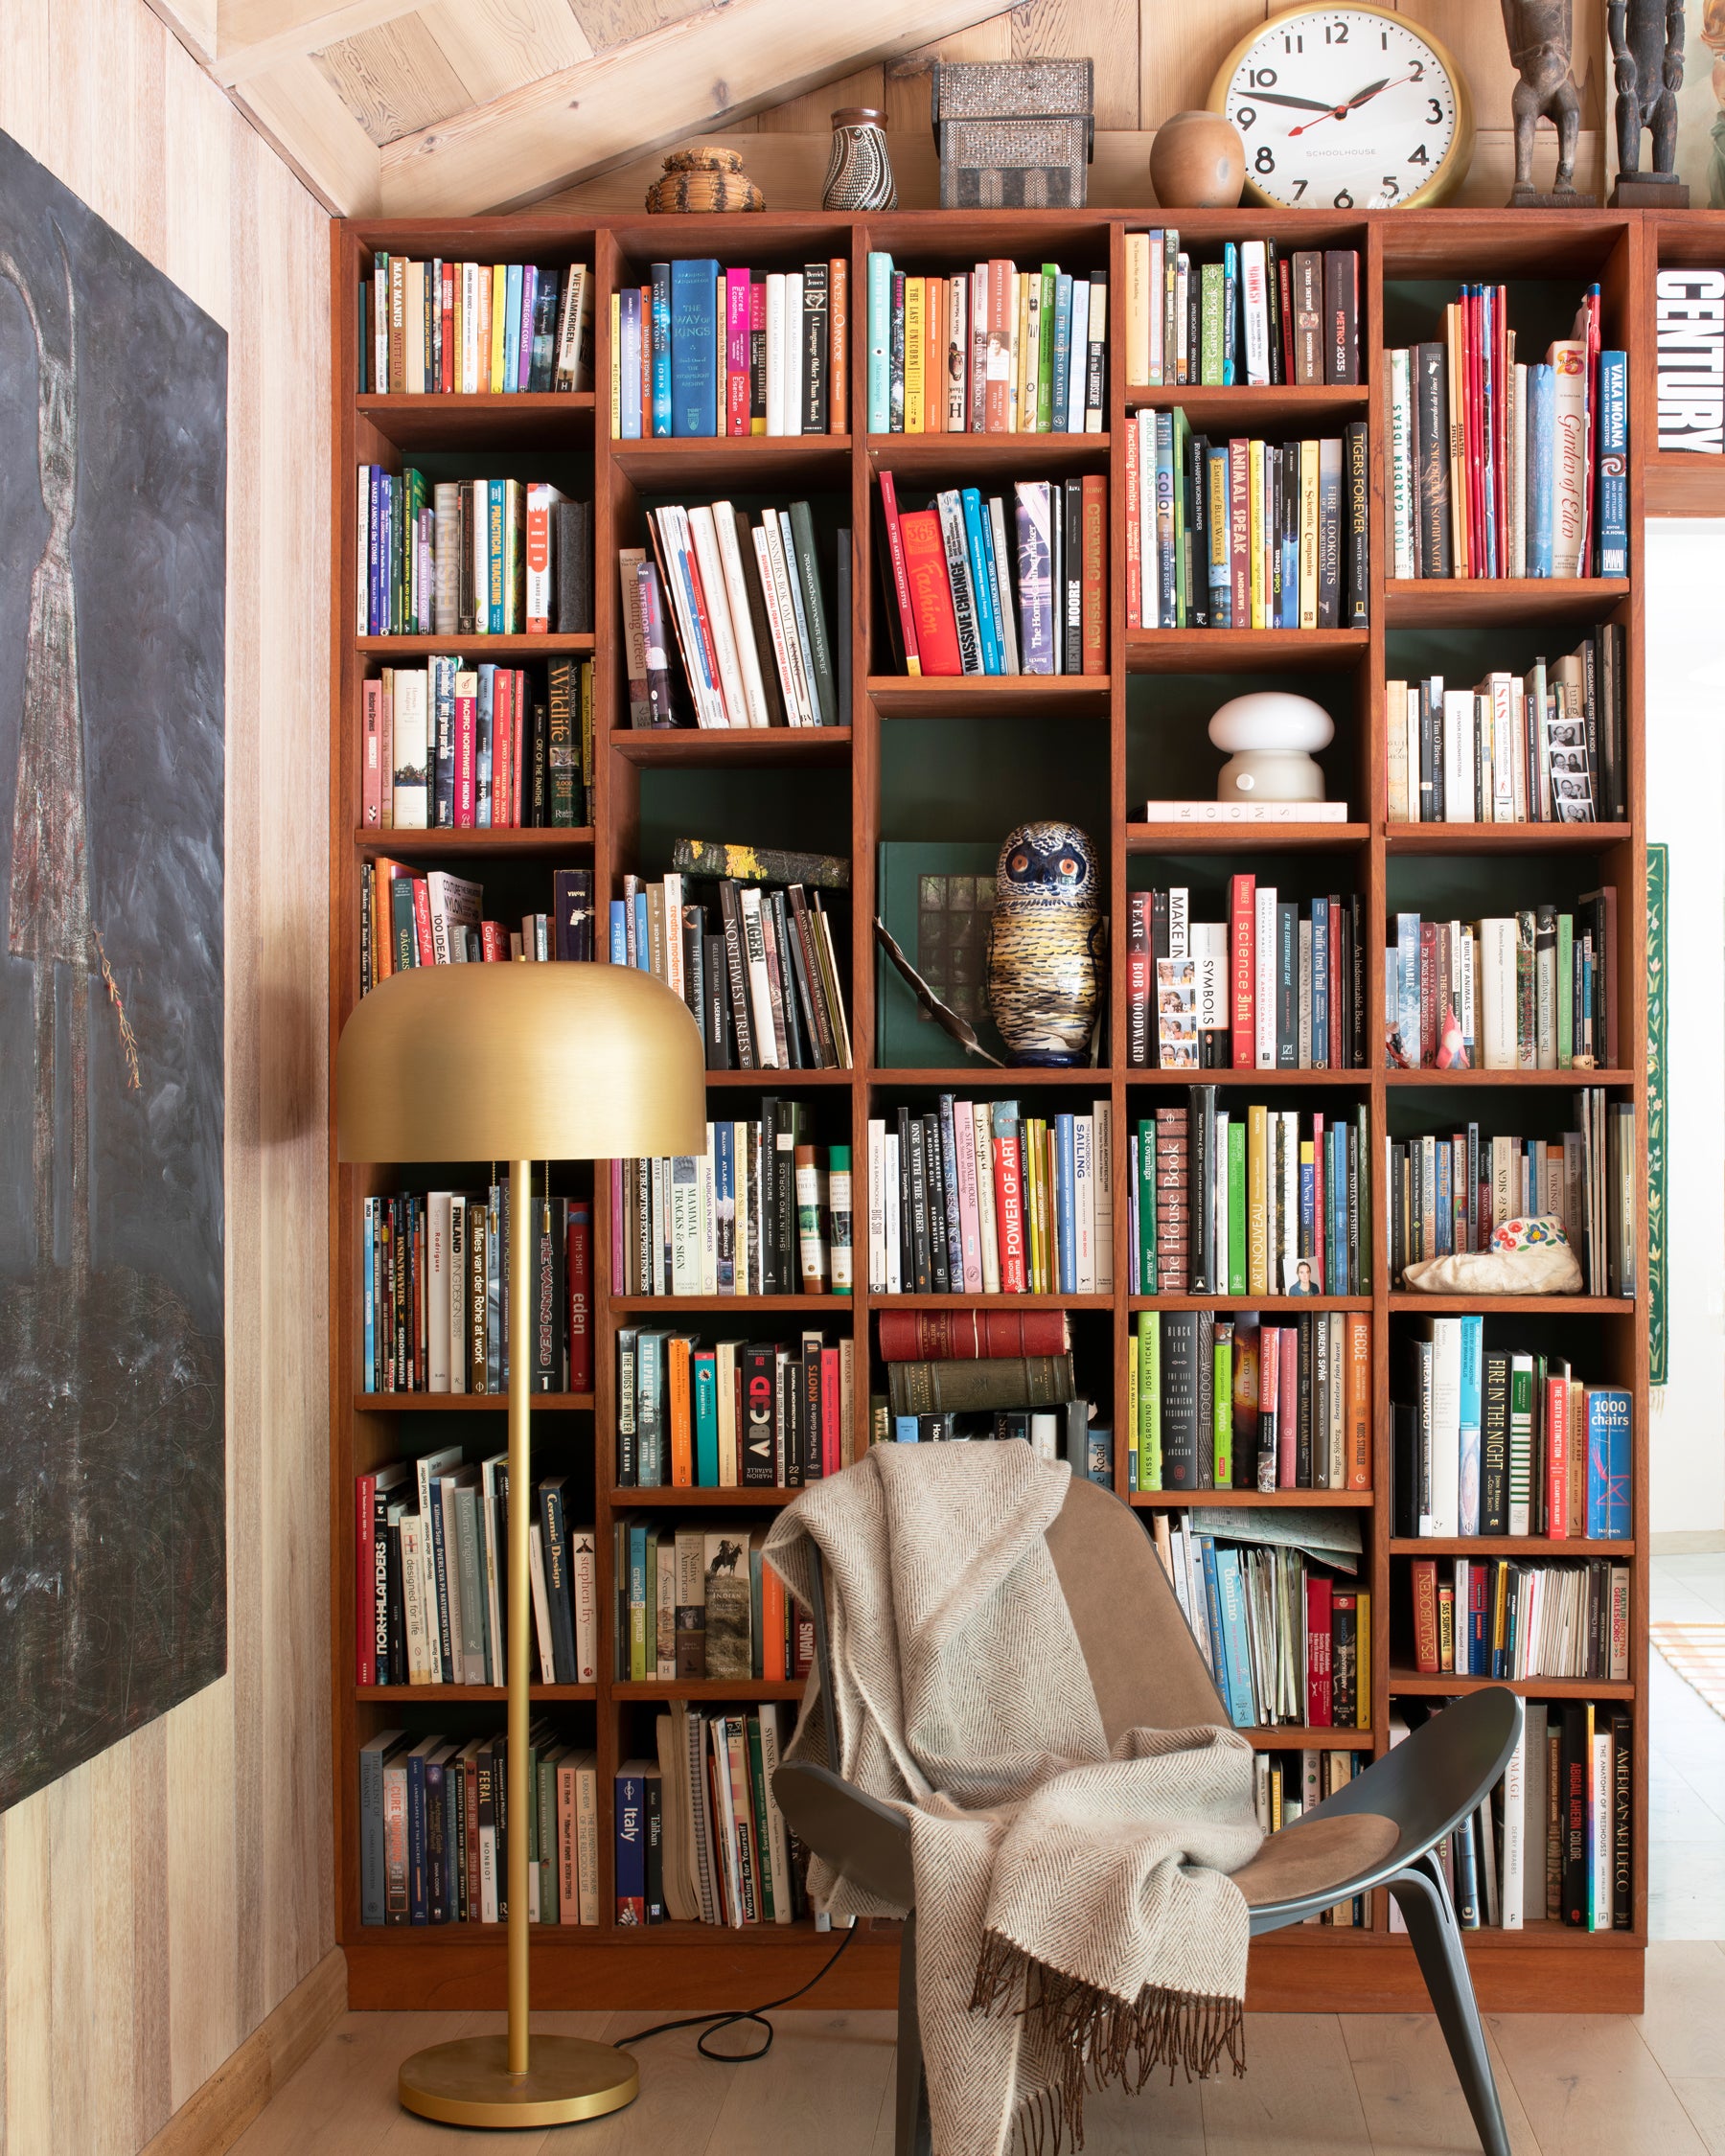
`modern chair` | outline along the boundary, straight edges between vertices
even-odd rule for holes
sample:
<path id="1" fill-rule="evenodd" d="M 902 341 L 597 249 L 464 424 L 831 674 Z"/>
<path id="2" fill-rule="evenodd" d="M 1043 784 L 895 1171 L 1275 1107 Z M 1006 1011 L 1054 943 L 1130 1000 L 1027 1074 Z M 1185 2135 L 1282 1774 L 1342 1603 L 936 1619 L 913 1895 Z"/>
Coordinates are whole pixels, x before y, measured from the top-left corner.
<path id="1" fill-rule="evenodd" d="M 1520 1702 L 1508 1689 L 1494 1687 L 1469 1695 L 1429 1722 L 1334 1796 L 1270 1839 L 1235 1878 L 1250 1907 L 1252 1937 L 1273 1932 L 1381 1884 L 1398 1904 L 1486 2156 L 1511 2156 L 1457 1920 L 1435 1848 L 1484 1800 L 1513 1753 L 1523 1720 Z M 1225 1726 L 1227 1712 L 1149 1539 L 1129 1508 L 1098 1485 L 1074 1479 L 1046 1540 L 1089 1669 L 1109 1742 L 1134 1727 Z M 849 1880 L 908 1912 L 901 1947 L 895 2156 L 930 2156 L 931 2142 L 917 2009 L 914 1893 L 908 1825 L 902 1816 L 824 1767 L 799 1762 L 779 1767 L 773 1789 L 787 1820 L 805 1845 Z M 829 1759 L 840 1759 L 822 1570 L 814 1551 L 816 1645 Z"/>

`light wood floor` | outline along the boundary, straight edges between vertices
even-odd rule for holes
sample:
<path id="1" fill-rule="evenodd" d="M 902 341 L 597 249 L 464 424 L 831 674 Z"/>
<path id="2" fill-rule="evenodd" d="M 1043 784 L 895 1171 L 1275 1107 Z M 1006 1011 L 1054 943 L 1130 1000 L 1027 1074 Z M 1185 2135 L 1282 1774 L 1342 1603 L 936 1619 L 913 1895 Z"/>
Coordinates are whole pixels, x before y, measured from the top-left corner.
<path id="1" fill-rule="evenodd" d="M 1249 2029 L 1247 2076 L 1201 2086 L 1155 2087 L 1135 2100 L 1095 2099 L 1087 2109 L 1087 2156 L 1477 2156 L 1478 2144 L 1432 2018 L 1323 2016 L 1254 2016 Z M 1725 1947 L 1711 1941 L 1663 1941 L 1649 1949 L 1647 2010 L 1643 2017 L 1524 2016 L 1491 2018 L 1487 2031 L 1515 2156 L 1725 2156 Z M 630 2110 L 589 2125 L 495 2139 L 521 2156 L 892 2156 L 893 2015 L 783 2011 L 773 2051 L 761 2064 L 721 2068 L 697 2058 L 689 2033 L 656 2038 L 641 2048 L 642 2095 Z M 348 2014 L 236 2145 L 236 2156 L 421 2156 L 480 2140 L 407 2117 L 395 2103 L 395 2073 L 402 2056 L 426 2044 L 502 2026 L 494 2014 Z M 536 2026 L 617 2041 L 663 2015 L 615 2014 L 536 2016 Z"/>

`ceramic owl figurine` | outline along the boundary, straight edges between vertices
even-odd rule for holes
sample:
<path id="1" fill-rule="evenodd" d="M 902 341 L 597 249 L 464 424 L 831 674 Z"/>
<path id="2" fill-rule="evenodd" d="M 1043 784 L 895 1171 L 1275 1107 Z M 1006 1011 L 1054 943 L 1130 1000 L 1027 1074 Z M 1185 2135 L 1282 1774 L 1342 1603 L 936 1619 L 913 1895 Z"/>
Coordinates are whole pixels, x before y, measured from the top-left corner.
<path id="1" fill-rule="evenodd" d="M 1086 1061 L 1096 1018 L 1100 977 L 1098 873 L 1092 841 L 1073 825 L 1037 820 L 1019 827 L 1003 843 L 998 863 L 998 891 L 991 925 L 987 972 L 988 1001 L 1001 1036 L 1016 1060 L 1023 1065 L 1068 1066 Z"/>

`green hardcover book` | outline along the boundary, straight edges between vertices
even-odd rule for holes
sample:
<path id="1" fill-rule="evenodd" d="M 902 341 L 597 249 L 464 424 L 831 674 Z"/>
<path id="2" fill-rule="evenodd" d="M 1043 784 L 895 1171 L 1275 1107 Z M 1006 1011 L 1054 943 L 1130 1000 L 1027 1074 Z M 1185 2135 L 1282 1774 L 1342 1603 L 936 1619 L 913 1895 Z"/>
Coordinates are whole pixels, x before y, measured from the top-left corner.
<path id="1" fill-rule="evenodd" d="M 488 1613 L 480 1558 L 475 1469 L 462 1468 L 463 1479 L 454 1491 L 461 1617 L 461 1653 L 465 1684 L 480 1684 L 486 1682 Z"/>
<path id="2" fill-rule="evenodd" d="M 789 514 L 795 575 L 801 590 L 821 726 L 835 727 L 839 724 L 838 700 L 831 641 L 829 637 L 810 506 L 806 500 L 793 501 Z"/>
<path id="3" fill-rule="evenodd" d="M 1228 1294 L 1234 1296 L 1248 1294 L 1247 1187 L 1247 1132 L 1244 1120 L 1236 1117 L 1230 1121 L 1228 1135 L 1229 1253 Z M 1218 1474 L 1217 1487 L 1228 1487 Z"/>
<path id="4" fill-rule="evenodd" d="M 1509 1367 L 1509 1400 L 1507 1463 L 1507 1533 L 1513 1537 L 1531 1534 L 1532 1451 L 1534 1375 L 1532 1355 L 1511 1352 Z"/>
<path id="5" fill-rule="evenodd" d="M 1141 1490 L 1154 1492 L 1162 1490 L 1161 1368 L 1161 1313 L 1140 1312 L 1138 1322 L 1138 1483 Z"/>
<path id="6" fill-rule="evenodd" d="M 1214 1348 L 1213 1420 L 1213 1479 L 1216 1490 L 1227 1490 L 1232 1487 L 1233 1383 L 1232 1366 L 1233 1322 L 1218 1316 L 1215 1324 Z"/>
<path id="7" fill-rule="evenodd" d="M 878 849 L 877 906 L 881 918 L 906 956 L 939 999 L 975 1028 L 981 1045 L 1006 1062 L 1012 1060 L 986 1007 L 984 964 L 999 855 L 997 842 L 884 842 Z M 950 1067 L 962 1057 L 953 1039 L 939 1023 L 922 1014 L 912 991 L 885 951 L 876 949 L 876 1061 L 882 1067 Z M 957 797 L 940 790 L 945 773 L 923 770 L 932 800 Z"/>
<path id="8" fill-rule="evenodd" d="M 1129 1434 L 1129 1463 L 1128 1470 L 1129 1489 L 1135 1492 L 1141 1488 L 1138 1445 L 1140 1417 L 1139 1361 L 1139 1345 L 1136 1330 L 1128 1336 L 1128 1405 L 1127 1427 Z"/>
<path id="9" fill-rule="evenodd" d="M 700 838 L 678 838 L 673 841 L 671 865 L 674 871 L 699 876 L 764 883 L 799 883 L 807 887 L 849 889 L 851 882 L 849 858 Z"/>
<path id="10" fill-rule="evenodd" d="M 1559 1068 L 1573 1067 L 1574 997 L 1574 916 L 1564 911 L 1556 916 L 1557 940 L 1556 952 L 1556 1062 Z"/>
<path id="11" fill-rule="evenodd" d="M 402 972 L 417 966 L 419 962 L 417 931 L 414 909 L 413 881 L 404 875 L 393 880 L 389 886 L 395 971 Z"/>
<path id="12" fill-rule="evenodd" d="M 779 1921 L 777 1895 L 785 1892 L 785 1882 L 774 1882 L 770 1860 L 768 1800 L 759 1712 L 753 1712 L 747 1717 L 747 1737 L 757 1835 L 757 1890 L 761 1921 Z"/>
<path id="13" fill-rule="evenodd" d="M 628 1524 L 628 1551 L 629 1673 L 632 1681 L 645 1681 L 656 1676 L 656 1666 L 649 1666 L 648 1637 L 649 1613 L 654 1609 L 647 1573 L 649 1530 L 644 1523 Z"/>
<path id="14" fill-rule="evenodd" d="M 1036 431 L 1046 433 L 1052 429 L 1053 352 L 1055 316 L 1055 300 L 1058 271 L 1056 264 L 1045 263 L 1041 272 L 1041 309 L 1042 330 L 1038 357 L 1037 402 Z"/>
<path id="15" fill-rule="evenodd" d="M 1156 1247 L 1155 1126 L 1153 1121 L 1140 1119 L 1138 1128 L 1138 1293 L 1152 1296 L 1159 1291 Z"/>
<path id="16" fill-rule="evenodd" d="M 558 1874 L 556 1840 L 556 1762 L 562 1748 L 541 1741 L 533 1753 L 536 1797 L 534 1811 L 531 1857 L 538 1867 L 538 1913 L 540 1923 L 558 1922 Z"/>
<path id="17" fill-rule="evenodd" d="M 1200 382 L 1208 386 L 1221 386 L 1223 379 L 1223 354 L 1222 349 L 1224 275 L 1223 265 L 1219 263 L 1202 265 L 1200 285 Z"/>

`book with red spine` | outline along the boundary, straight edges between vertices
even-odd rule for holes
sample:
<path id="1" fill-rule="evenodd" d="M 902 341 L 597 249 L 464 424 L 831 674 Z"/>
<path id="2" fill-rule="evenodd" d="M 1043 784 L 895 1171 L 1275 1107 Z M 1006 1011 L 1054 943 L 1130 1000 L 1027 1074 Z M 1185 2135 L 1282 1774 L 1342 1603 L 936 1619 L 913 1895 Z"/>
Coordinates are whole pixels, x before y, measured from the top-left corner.
<path id="1" fill-rule="evenodd" d="M 1569 1498 L 1570 1474 L 1569 1446 L 1570 1408 L 1568 1377 L 1551 1375 L 1546 1379 L 1544 1468 L 1547 1537 L 1553 1540 L 1570 1539 L 1575 1530 L 1570 1518 Z"/>
<path id="2" fill-rule="evenodd" d="M 1438 1675 L 1440 1669 L 1438 1636 L 1437 1561 L 1429 1558 L 1414 1559 L 1411 1567 L 1415 1669 L 1422 1675 Z"/>
<path id="3" fill-rule="evenodd" d="M 1009 1135 L 994 1135 L 992 1146 L 995 1181 L 1000 1286 L 1003 1293 L 1024 1293 L 1026 1289 L 1023 1161 L 1020 1140 L 1015 1131 Z"/>
<path id="4" fill-rule="evenodd" d="M 878 1318 L 880 1352 L 885 1362 L 981 1360 L 1031 1356 L 1056 1356 L 1071 1352 L 1070 1327 L 1065 1311 L 1008 1312 L 988 1310 L 882 1310 Z"/>
<path id="5" fill-rule="evenodd" d="M 920 676 L 923 672 L 915 617 L 913 611 L 894 481 L 891 472 L 884 469 L 879 475 L 884 530 L 897 603 L 904 651 L 906 675 Z M 955 650 L 955 624 L 954 637 Z"/>
<path id="6" fill-rule="evenodd" d="M 1277 1359 L 1277 1487 L 1288 1489 L 1299 1487 L 1298 1463 L 1300 1376 L 1299 1335 L 1295 1326 L 1281 1327 Z"/>
<path id="7" fill-rule="evenodd" d="M 380 827 L 382 792 L 381 734 L 382 685 L 380 679 L 370 678 L 363 683 L 362 825 L 369 830 Z"/>
<path id="8" fill-rule="evenodd" d="M 435 963 L 429 902 L 428 884 L 424 877 L 412 878 L 413 905 L 419 965 L 428 967 Z"/>
<path id="9" fill-rule="evenodd" d="M 501 923 L 488 920 L 480 923 L 482 962 L 507 962 L 510 956 L 507 933 Z"/>
<path id="10" fill-rule="evenodd" d="M 454 741 L 454 827 L 469 830 L 474 827 L 476 788 L 477 677 L 473 672 L 461 672 L 456 677 Z M 461 683 L 469 684 L 464 694 Z"/>
<path id="11" fill-rule="evenodd" d="M 1277 1412 L 1279 1398 L 1280 1328 L 1266 1324 L 1260 1327 L 1258 1346 L 1258 1407 L 1257 1488 L 1260 1494 L 1270 1494 L 1276 1490 L 1278 1455 Z"/>
<path id="12" fill-rule="evenodd" d="M 1251 483 L 1249 440 L 1237 438 L 1229 441 L 1229 551 L 1230 592 L 1230 624 L 1243 628 L 1251 623 L 1251 567 L 1250 524 Z"/>
<path id="13" fill-rule="evenodd" d="M 1124 495 L 1127 506 L 1125 544 L 1126 590 L 1126 621 L 1129 633 L 1141 625 L 1141 535 L 1138 512 L 1139 489 L 1138 429 L 1130 414 L 1124 431 Z"/>
<path id="14" fill-rule="evenodd" d="M 724 414 L 725 435 L 744 438 L 749 434 L 749 335 L 750 280 L 748 268 L 724 270 L 725 389 Z"/>
<path id="15" fill-rule="evenodd" d="M 840 1456 L 841 1406 L 840 1386 L 840 1354 L 838 1346 L 823 1346 L 819 1352 L 821 1476 L 828 1479 L 838 1474 L 842 1464 Z"/>
<path id="16" fill-rule="evenodd" d="M 1106 480 L 1102 474 L 1085 474 L 1082 479 L 1082 524 L 1084 543 L 1081 596 L 1082 673 L 1087 676 L 1101 676 L 1107 673 L 1105 635 L 1107 602 L 1107 556 Z"/>
<path id="17" fill-rule="evenodd" d="M 569 1204 L 566 1239 L 566 1268 L 568 1359 L 568 1382 L 571 1392 L 584 1393 L 592 1390 L 592 1246 L 591 1204 L 581 1199 Z"/>
<path id="18" fill-rule="evenodd" d="M 1292 280 L 1289 255 L 1285 251 L 1279 256 L 1276 265 L 1280 321 L 1281 355 L 1283 368 L 1282 382 L 1293 385 L 1297 380 L 1294 343 L 1294 315 L 1292 302 Z"/>
<path id="19" fill-rule="evenodd" d="M 356 1683 L 363 1687 L 377 1684 L 374 1517 L 377 1478 L 375 1471 L 356 1478 Z"/>
<path id="20" fill-rule="evenodd" d="M 1309 1728 L 1330 1728 L 1333 1721 L 1332 1626 L 1332 1582 L 1328 1577 L 1312 1571 L 1306 1578 L 1307 1680 L 1306 1722 Z"/>
<path id="21" fill-rule="evenodd" d="M 1439 1022 L 1438 984 L 1438 924 L 1422 920 L 1420 927 L 1419 960 L 1419 1003 L 1420 1021 L 1419 1066 L 1429 1068 L 1436 1067 L 1439 1035 Z"/>
<path id="22" fill-rule="evenodd" d="M 1230 879 L 1230 1028 L 1232 1067 L 1254 1068 L 1256 1061 L 1255 998 L 1255 878 L 1250 874 L 1234 874 Z"/>
<path id="23" fill-rule="evenodd" d="M 898 518 L 899 538 L 922 676 L 955 677 L 962 673 L 961 654 L 940 519 L 933 510 L 902 513 Z"/>

